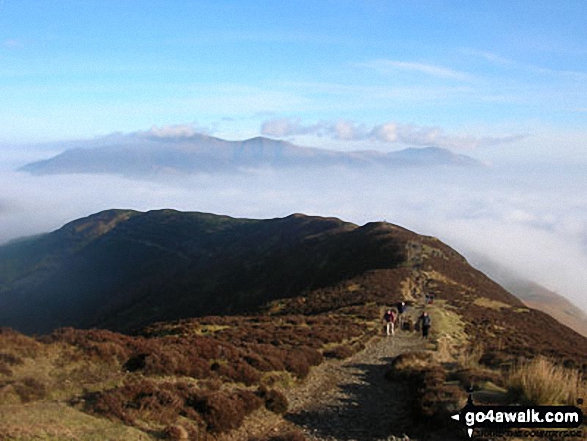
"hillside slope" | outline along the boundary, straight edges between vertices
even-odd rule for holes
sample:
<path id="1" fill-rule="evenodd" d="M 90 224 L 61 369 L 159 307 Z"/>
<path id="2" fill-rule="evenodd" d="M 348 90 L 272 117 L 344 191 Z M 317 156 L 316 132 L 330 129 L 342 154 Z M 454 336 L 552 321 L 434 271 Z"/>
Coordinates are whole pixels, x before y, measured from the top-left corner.
<path id="1" fill-rule="evenodd" d="M 382 222 L 359 226 L 336 219 L 298 215 L 266 220 L 238 219 L 218 215 L 161 210 L 143 213 L 130 210 L 109 210 L 70 223 L 53 233 L 0 247 L 0 324 L 29 333 L 46 333 L 60 326 L 92 327 L 131 332 L 157 321 L 166 321 L 217 314 L 226 315 L 264 311 L 312 314 L 330 311 L 339 307 L 403 297 L 410 299 L 421 297 L 425 291 L 433 292 L 451 308 L 464 312 L 465 330 L 470 340 L 482 341 L 489 336 L 489 347 L 507 344 L 520 353 L 532 351 L 529 346 L 565 349 L 570 356 L 576 352 L 574 337 L 566 338 L 567 328 L 543 314 L 525 307 L 522 302 L 468 264 L 462 256 L 436 239 L 418 235 L 403 228 Z M 535 323 L 536 327 L 522 333 L 518 329 L 520 319 Z M 542 333 L 545 323 L 552 323 L 550 333 Z"/>
<path id="2" fill-rule="evenodd" d="M 481 270 L 491 278 L 521 300 L 529 307 L 543 312 L 551 316 L 561 323 L 569 327 L 587 338 L 587 315 L 583 310 L 561 295 L 527 279 L 517 274 L 513 271 L 483 256 L 475 255 L 473 265 Z"/>
<path id="3" fill-rule="evenodd" d="M 293 215 L 283 219 L 261 220 L 236 219 L 200 213 L 183 213 L 167 210 L 144 213 L 115 209 L 75 221 L 54 232 L 41 237 L 0 247 L 0 265 L 2 276 L 0 280 L 0 324 L 29 332 L 47 332 L 58 326 L 97 327 L 128 331 L 158 320 L 170 320 L 185 317 L 252 311 L 272 299 L 296 296 L 313 289 L 331 285 L 365 271 L 380 268 L 395 268 L 403 262 L 403 243 L 400 237 L 412 234 L 394 227 L 386 237 L 373 233 L 370 226 L 360 227 L 338 220 Z"/>
<path id="4" fill-rule="evenodd" d="M 528 282 L 524 284 L 507 286 L 506 288 L 521 299 L 528 307 L 542 311 L 550 315 L 557 320 L 573 329 L 587 338 L 587 314 L 565 298 L 560 295 L 532 282 Z"/>

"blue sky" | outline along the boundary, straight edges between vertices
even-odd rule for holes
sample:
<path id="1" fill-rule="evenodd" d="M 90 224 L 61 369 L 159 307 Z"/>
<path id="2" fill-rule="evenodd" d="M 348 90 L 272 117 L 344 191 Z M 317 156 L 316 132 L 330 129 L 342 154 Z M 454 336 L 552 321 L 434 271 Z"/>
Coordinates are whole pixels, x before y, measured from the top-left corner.
<path id="1" fill-rule="evenodd" d="M 185 124 L 224 138 L 244 138 L 261 134 L 285 138 L 302 144 L 349 149 L 368 147 L 391 150 L 407 145 L 437 144 L 454 149 L 474 150 L 483 157 L 539 155 L 583 158 L 587 116 L 587 4 L 583 1 L 442 1 L 246 1 L 58 1 L 0 0 L 0 142 L 17 143 L 94 137 L 117 131 L 126 132 Z M 386 137 L 367 136 L 387 124 L 393 133 Z"/>

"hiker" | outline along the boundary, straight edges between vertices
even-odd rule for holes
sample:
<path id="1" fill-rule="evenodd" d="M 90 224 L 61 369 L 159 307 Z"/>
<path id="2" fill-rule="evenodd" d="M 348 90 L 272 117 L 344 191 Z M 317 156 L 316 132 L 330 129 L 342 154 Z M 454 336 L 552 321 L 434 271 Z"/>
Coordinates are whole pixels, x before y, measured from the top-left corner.
<path id="1" fill-rule="evenodd" d="M 427 312 L 423 312 L 419 320 L 421 322 L 421 326 L 422 334 L 423 338 L 428 339 L 429 331 L 429 330 L 431 326 L 431 319 L 428 313 Z"/>
<path id="2" fill-rule="evenodd" d="M 389 308 L 385 314 L 384 313 L 383 319 L 387 336 L 392 335 L 394 335 L 394 323 L 396 318 L 394 312 L 390 309 Z"/>
<path id="3" fill-rule="evenodd" d="M 399 329 L 403 329 L 404 318 L 403 314 L 404 314 L 407 308 L 407 305 L 402 301 L 398 306 L 398 323 Z"/>

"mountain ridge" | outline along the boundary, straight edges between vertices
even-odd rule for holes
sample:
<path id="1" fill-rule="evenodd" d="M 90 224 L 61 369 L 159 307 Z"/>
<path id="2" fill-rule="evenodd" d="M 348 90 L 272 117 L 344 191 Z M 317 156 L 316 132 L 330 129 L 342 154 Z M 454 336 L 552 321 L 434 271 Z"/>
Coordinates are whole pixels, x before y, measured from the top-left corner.
<path id="1" fill-rule="evenodd" d="M 259 136 L 241 141 L 229 141 L 205 135 L 197 134 L 187 137 L 161 137 L 136 134 L 109 137 L 85 142 L 85 147 L 77 146 L 73 143 L 67 143 L 68 148 L 63 152 L 50 158 L 29 163 L 17 170 L 37 174 L 108 173 L 134 177 L 152 177 L 164 174 L 219 173 L 240 173 L 261 168 L 285 169 L 296 168 L 353 167 L 382 167 L 386 168 L 455 166 L 460 167 L 483 167 L 482 163 L 468 156 L 437 147 L 412 148 L 391 152 L 382 152 L 371 150 L 362 150 L 349 152 L 298 146 L 289 142 Z"/>
<path id="2" fill-rule="evenodd" d="M 72 325 L 80 327 L 99 326 L 119 330 L 147 324 L 146 314 L 153 320 L 170 319 L 215 313 L 241 312 L 276 298 L 297 296 L 306 291 L 334 284 L 365 271 L 397 267 L 405 260 L 405 243 L 420 236 L 401 227 L 381 222 L 374 222 L 359 226 L 339 219 L 295 214 L 282 218 L 261 220 L 233 218 L 205 213 L 156 210 L 142 213 L 132 210 L 108 210 L 68 223 L 60 229 L 37 238 L 0 247 L 0 299 L 2 303 L 0 323 L 33 332 L 49 331 L 57 326 Z M 168 302 L 172 299 L 184 306 L 162 306 L 163 298 Z M 29 307 L 19 302 L 21 298 L 29 298 Z M 143 305 L 145 312 L 136 314 L 138 304 Z M 28 317 L 20 323 L 14 317 Z"/>
<path id="3" fill-rule="evenodd" d="M 577 351 L 587 340 L 546 314 L 529 308 L 519 299 L 470 265 L 464 257 L 436 238 L 419 235 L 402 227 L 384 222 L 371 222 L 361 226 L 337 219 L 298 214 L 272 219 L 249 219 L 173 210 L 134 211 L 130 210 L 108 210 L 69 223 L 52 233 L 23 242 L 0 247 L 0 326 L 8 326 L 30 333 L 45 333 L 59 327 L 100 328 L 129 333 L 136 332 L 153 323 L 214 315 L 231 316 L 241 314 L 321 314 L 355 305 L 384 304 L 402 299 L 412 302 L 421 301 L 426 292 L 433 292 L 437 300 L 462 316 L 469 343 L 486 345 L 488 355 L 506 343 L 519 356 L 538 350 L 577 358 Z M 522 319 L 526 327 L 520 332 L 519 324 Z M 545 333 L 544 325 L 552 330 Z"/>

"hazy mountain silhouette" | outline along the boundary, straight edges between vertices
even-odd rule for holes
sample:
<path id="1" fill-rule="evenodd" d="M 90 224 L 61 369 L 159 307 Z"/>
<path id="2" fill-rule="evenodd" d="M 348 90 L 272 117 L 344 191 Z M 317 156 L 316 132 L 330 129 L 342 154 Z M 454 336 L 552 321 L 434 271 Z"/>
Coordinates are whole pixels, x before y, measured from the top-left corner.
<path id="1" fill-rule="evenodd" d="M 448 150 L 435 147 L 413 148 L 387 153 L 372 151 L 362 151 L 346 152 L 297 146 L 288 142 L 259 137 L 241 141 L 230 141 L 199 134 L 183 137 L 161 137 L 139 133 L 127 135 L 116 135 L 90 141 L 80 141 L 78 145 L 70 142 L 64 145 L 68 148 L 63 153 L 48 159 L 27 164 L 20 169 L 35 174 L 104 173 L 141 177 L 165 174 L 210 173 L 231 173 L 259 169 L 309 168 L 332 167 L 423 167 L 446 166 L 477 167 L 482 164 L 471 157 L 453 153 Z"/>
<path id="2" fill-rule="evenodd" d="M 489 259 L 482 256 L 476 256 L 474 265 L 481 270 L 511 293 L 520 299 L 528 306 L 546 313 L 567 326 L 586 337 L 587 337 L 587 314 L 581 309 L 564 297 L 559 294 L 548 289 L 541 285 L 526 279 L 520 276 L 513 271 Z"/>

